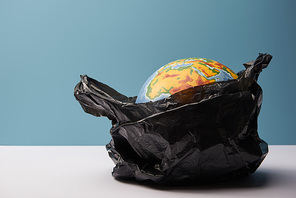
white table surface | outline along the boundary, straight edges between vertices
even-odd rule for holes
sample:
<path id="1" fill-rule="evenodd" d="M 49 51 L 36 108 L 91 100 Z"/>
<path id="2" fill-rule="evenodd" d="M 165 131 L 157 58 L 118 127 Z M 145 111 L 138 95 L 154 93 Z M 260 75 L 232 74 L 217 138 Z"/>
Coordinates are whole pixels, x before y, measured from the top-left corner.
<path id="1" fill-rule="evenodd" d="M 198 198 L 209 197 L 213 198 L 218 197 L 253 197 L 257 198 L 262 197 L 296 197 L 296 145 L 292 146 L 269 146 L 270 152 L 257 171 L 253 174 L 245 178 L 227 182 L 201 186 L 179 187 L 157 187 L 141 185 L 129 182 L 121 182 L 114 179 L 111 174 L 114 165 L 107 153 L 104 146 L 0 146 L 0 198 L 67 198 L 98 198 L 102 197 L 113 198 L 131 198 L 135 197 L 146 198 L 172 198 L 179 197 L 184 198 L 191 197 Z"/>

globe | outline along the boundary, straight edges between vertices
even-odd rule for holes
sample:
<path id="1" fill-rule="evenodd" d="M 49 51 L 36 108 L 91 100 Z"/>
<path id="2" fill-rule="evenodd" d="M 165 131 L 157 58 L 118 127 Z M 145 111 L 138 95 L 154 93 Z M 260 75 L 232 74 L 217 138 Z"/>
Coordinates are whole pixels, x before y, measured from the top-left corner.
<path id="1" fill-rule="evenodd" d="M 182 59 L 171 62 L 163 66 L 151 75 L 144 84 L 140 90 L 135 103 L 144 103 L 152 101 L 152 102 L 160 100 L 165 98 L 173 94 L 192 87 L 198 86 L 220 81 L 225 81 L 233 79 L 237 79 L 238 77 L 234 72 L 224 65 L 220 63 L 210 59 L 204 58 L 185 58 L 187 59 Z"/>

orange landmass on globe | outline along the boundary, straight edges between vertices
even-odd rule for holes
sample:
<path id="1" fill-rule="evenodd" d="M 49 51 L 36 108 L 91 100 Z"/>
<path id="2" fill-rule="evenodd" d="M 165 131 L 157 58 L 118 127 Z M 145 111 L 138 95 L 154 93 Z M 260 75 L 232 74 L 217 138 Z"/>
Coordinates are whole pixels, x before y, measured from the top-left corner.
<path id="1" fill-rule="evenodd" d="M 202 59 L 190 58 L 188 59 L 183 59 L 172 62 L 166 65 L 159 69 L 158 73 L 155 77 L 150 83 L 147 88 L 147 96 L 152 100 L 158 97 L 162 94 L 166 94 L 166 93 L 171 95 L 180 91 L 193 87 L 210 83 L 215 82 L 215 79 L 206 79 L 219 74 L 221 69 L 223 70 L 231 75 L 235 79 L 237 79 L 237 75 L 232 71 L 228 68 L 222 64 L 212 60 L 208 59 Z M 200 75 L 196 70 L 198 70 L 204 74 L 204 76 Z M 179 65 L 181 67 L 175 67 Z"/>

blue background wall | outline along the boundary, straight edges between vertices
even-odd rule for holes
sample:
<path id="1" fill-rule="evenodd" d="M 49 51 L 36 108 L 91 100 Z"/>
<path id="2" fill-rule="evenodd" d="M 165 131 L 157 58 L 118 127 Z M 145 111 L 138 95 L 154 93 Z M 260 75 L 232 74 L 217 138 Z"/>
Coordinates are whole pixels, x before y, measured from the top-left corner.
<path id="1" fill-rule="evenodd" d="M 242 64 L 256 58 L 259 52 L 268 52 L 274 56 L 270 65 L 259 78 L 259 83 L 265 92 L 258 127 L 260 136 L 270 144 L 296 144 L 295 126 L 295 91 L 296 21 L 296 1 L 262 1 L 222 1 L 218 0 L 196 1 L 183 0 L 177 1 L 152 0 L 146 1 L 110 1 L 77 1 L 53 0 L 49 1 L 35 0 L 18 1 L 10 0 L 0 0 L 0 145 L 105 145 L 111 138 L 109 131 L 111 124 L 107 118 L 97 118 L 85 113 L 73 96 L 73 89 L 80 79 L 79 74 L 85 74 L 107 84 L 127 96 L 135 96 L 147 78 L 162 65 L 177 59 L 189 57 L 205 57 L 221 62 L 237 72 L 244 68 Z"/>

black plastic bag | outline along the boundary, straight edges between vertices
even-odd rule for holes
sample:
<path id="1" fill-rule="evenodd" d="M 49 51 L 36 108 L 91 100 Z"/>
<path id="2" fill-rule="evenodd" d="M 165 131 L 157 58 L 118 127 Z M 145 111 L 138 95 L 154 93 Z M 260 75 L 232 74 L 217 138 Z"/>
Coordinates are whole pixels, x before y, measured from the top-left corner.
<path id="1" fill-rule="evenodd" d="M 238 79 L 204 85 L 186 89 L 167 98 L 154 102 L 135 104 L 136 97 L 126 97 L 108 86 L 85 75 L 81 76 L 81 81 L 75 86 L 74 95 L 85 111 L 95 116 L 107 116 L 112 122 L 111 134 L 112 140 L 106 146 L 110 156 L 116 165 L 113 171 L 113 176 L 118 179 L 134 179 L 138 181 L 152 181 L 156 183 L 175 185 L 188 182 L 200 182 L 243 175 L 247 175 L 255 171 L 268 153 L 268 144 L 259 138 L 257 130 L 257 118 L 262 104 L 262 89 L 257 83 L 258 76 L 262 70 L 267 67 L 272 57 L 268 54 L 260 54 L 256 60 L 245 64 L 246 69 L 238 74 Z"/>

